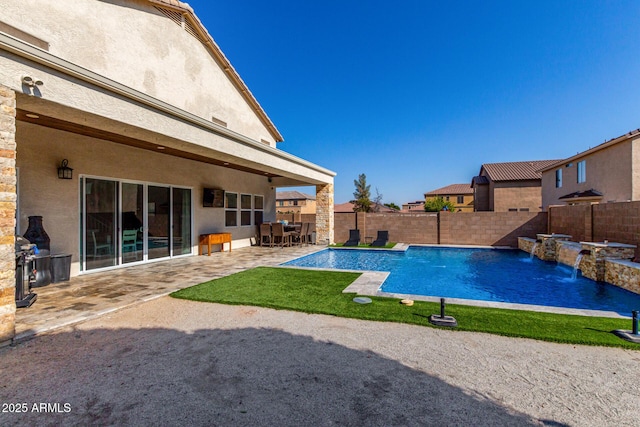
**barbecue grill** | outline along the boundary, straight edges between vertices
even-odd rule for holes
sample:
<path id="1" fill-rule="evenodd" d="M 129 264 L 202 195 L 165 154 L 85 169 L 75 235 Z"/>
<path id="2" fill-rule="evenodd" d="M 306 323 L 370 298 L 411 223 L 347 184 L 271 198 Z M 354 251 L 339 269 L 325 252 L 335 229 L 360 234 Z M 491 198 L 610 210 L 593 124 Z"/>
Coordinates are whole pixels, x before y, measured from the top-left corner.
<path id="1" fill-rule="evenodd" d="M 37 300 L 37 294 L 31 292 L 31 287 L 36 281 L 36 246 L 23 237 L 17 235 L 15 245 L 16 267 L 15 275 L 16 281 L 16 289 L 15 296 L 17 308 L 29 307 Z"/>

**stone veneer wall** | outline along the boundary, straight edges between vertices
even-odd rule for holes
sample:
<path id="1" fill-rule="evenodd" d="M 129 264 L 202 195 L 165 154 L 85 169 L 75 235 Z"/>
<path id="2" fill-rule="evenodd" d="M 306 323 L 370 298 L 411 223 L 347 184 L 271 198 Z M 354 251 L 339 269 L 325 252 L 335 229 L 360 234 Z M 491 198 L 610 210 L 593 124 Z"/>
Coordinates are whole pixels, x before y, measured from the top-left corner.
<path id="1" fill-rule="evenodd" d="M 605 264 L 604 268 L 605 272 L 605 281 L 635 293 L 640 294 L 640 265 L 631 261 L 621 260 L 605 260 Z"/>
<path id="2" fill-rule="evenodd" d="M 321 244 L 334 244 L 334 184 L 325 184 L 323 185 L 316 185 L 316 243 Z"/>
<path id="3" fill-rule="evenodd" d="M 633 248 L 607 248 L 603 247 L 584 254 L 578 267 L 584 277 L 608 283 L 628 290 L 635 293 L 640 294 L 640 264 L 627 260 L 633 256 Z M 573 267 L 583 247 L 580 243 L 567 241 L 557 241 L 556 262 Z M 526 252 L 530 253 L 535 240 L 530 238 L 520 237 L 518 241 L 518 248 Z M 607 256 L 619 257 L 625 257 L 628 259 L 617 259 L 603 258 Z M 536 248 L 536 257 L 541 252 Z"/>
<path id="4" fill-rule="evenodd" d="M 15 252 L 14 248 L 15 240 L 16 187 L 16 171 L 15 167 L 16 151 L 15 129 L 16 99 L 14 91 L 0 85 L 0 343 L 8 343 L 15 336 Z"/>

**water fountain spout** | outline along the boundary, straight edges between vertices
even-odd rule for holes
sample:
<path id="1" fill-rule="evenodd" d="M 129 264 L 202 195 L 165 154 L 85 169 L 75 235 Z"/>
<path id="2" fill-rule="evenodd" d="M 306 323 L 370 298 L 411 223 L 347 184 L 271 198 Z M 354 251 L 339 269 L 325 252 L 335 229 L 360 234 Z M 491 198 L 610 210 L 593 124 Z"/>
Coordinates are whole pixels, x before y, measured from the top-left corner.
<path id="1" fill-rule="evenodd" d="M 530 259 L 532 260 L 535 255 L 536 249 L 538 245 L 539 242 L 537 240 L 533 245 L 530 254 Z"/>
<path id="2" fill-rule="evenodd" d="M 584 255 L 583 252 L 578 253 L 578 254 L 574 263 L 571 279 L 574 280 L 578 279 L 577 278 L 577 273 L 579 269 L 580 263 Z"/>

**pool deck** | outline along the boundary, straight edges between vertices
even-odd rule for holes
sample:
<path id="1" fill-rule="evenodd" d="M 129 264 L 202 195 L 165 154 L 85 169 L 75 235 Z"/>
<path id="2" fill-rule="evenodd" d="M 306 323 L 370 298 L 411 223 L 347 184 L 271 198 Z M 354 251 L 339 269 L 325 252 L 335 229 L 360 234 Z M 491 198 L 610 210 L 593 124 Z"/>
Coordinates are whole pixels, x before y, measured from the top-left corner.
<path id="1" fill-rule="evenodd" d="M 32 290 L 38 295 L 37 301 L 30 308 L 21 308 L 16 311 L 16 342 L 36 335 L 81 322 L 167 295 L 171 292 L 209 280 L 258 266 L 279 266 L 283 263 L 325 249 L 325 247 L 311 245 L 291 248 L 265 248 L 259 247 L 239 248 L 231 252 L 220 252 L 207 256 L 193 256 L 77 276 L 66 282 L 56 283 Z M 373 271 L 357 271 L 361 276 L 342 292 L 368 296 L 377 296 L 439 302 L 439 297 L 432 297 L 387 293 L 379 290 L 389 273 Z M 446 298 L 447 303 L 486 307 L 603 317 L 628 318 L 613 312 L 491 302 Z M 399 243 L 393 251 L 405 251 L 409 245 Z"/>

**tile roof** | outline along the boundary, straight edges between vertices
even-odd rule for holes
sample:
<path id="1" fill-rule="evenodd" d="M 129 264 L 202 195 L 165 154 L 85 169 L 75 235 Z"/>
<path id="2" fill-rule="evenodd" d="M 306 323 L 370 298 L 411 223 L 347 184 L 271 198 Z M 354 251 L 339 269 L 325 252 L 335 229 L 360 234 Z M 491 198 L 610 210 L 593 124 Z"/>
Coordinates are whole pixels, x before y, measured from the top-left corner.
<path id="1" fill-rule="evenodd" d="M 469 194 L 473 194 L 473 188 L 468 184 L 452 184 L 447 186 L 433 190 L 429 192 L 425 193 L 425 196 L 438 195 L 446 195 Z"/>
<path id="2" fill-rule="evenodd" d="M 276 196 L 276 200 L 316 200 L 315 196 L 310 195 L 297 191 L 284 191 L 280 192 L 277 192 Z"/>
<path id="3" fill-rule="evenodd" d="M 490 180 L 495 182 L 500 181 L 540 180 L 542 176 L 540 170 L 550 165 L 557 163 L 560 160 L 553 160 L 528 161 L 514 162 L 492 163 L 482 164 L 480 176 L 482 174 L 482 169 L 484 169 Z"/>
<path id="4" fill-rule="evenodd" d="M 571 199 L 586 198 L 602 198 L 603 194 L 600 192 L 593 189 L 588 190 L 584 191 L 579 191 L 568 194 L 558 198 L 561 200 Z"/>
<path id="5" fill-rule="evenodd" d="M 475 185 L 480 185 L 489 184 L 490 181 L 489 180 L 486 176 L 476 176 L 472 178 L 472 185 L 477 184 Z"/>

